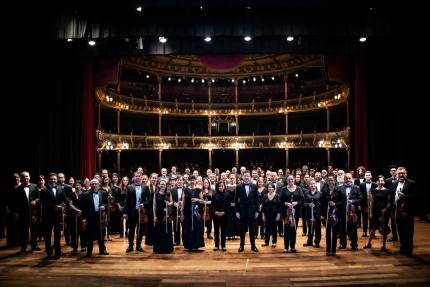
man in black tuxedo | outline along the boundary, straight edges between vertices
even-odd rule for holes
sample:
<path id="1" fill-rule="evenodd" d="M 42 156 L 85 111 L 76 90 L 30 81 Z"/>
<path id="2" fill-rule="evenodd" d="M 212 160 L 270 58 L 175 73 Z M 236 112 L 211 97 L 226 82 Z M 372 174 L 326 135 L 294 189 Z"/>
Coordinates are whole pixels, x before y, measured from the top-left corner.
<path id="1" fill-rule="evenodd" d="M 360 208 L 357 212 L 357 217 L 358 215 L 359 219 L 362 214 L 363 232 L 362 238 L 363 237 L 367 237 L 367 233 L 369 220 L 369 212 L 368 210 L 369 206 L 368 197 L 370 193 L 371 189 L 376 188 L 377 184 L 374 182 L 372 182 L 372 175 L 370 171 L 366 171 L 365 174 L 364 178 L 365 180 L 360 184 L 361 200 Z"/>
<path id="2" fill-rule="evenodd" d="M 129 225 L 129 230 L 128 237 L 129 245 L 126 251 L 128 253 L 133 251 L 135 231 L 137 225 L 138 232 L 136 242 L 136 251 L 144 252 L 141 246 L 144 228 L 144 222 L 141 222 L 139 208 L 143 213 L 143 204 L 148 198 L 150 196 L 148 187 L 142 184 L 142 173 L 136 173 L 133 184 L 132 184 L 127 187 L 127 191 L 126 198 L 124 204 L 124 217 L 128 219 Z"/>
<path id="3" fill-rule="evenodd" d="M 67 200 L 65 193 L 62 187 L 57 184 L 57 176 L 54 172 L 49 175 L 49 182 L 47 186 L 43 189 L 41 191 L 40 195 L 42 207 L 42 222 L 44 233 L 44 238 L 46 251 L 48 259 L 52 259 L 52 254 L 51 237 L 52 229 L 54 229 L 54 241 L 55 253 L 56 257 L 63 255 L 61 251 L 61 247 L 60 243 L 61 233 L 60 226 L 61 220 L 60 218 Z"/>
<path id="4" fill-rule="evenodd" d="M 180 245 L 181 239 L 181 233 L 182 223 L 180 220 L 180 211 L 182 200 L 182 196 L 185 192 L 187 188 L 184 187 L 184 181 L 182 175 L 177 178 L 176 186 L 171 190 L 172 194 L 172 198 L 174 203 L 174 205 L 172 209 L 173 214 L 174 234 L 174 244 L 176 245 Z"/>
<path id="5" fill-rule="evenodd" d="M 108 255 L 104 242 L 103 227 L 102 229 L 101 220 L 102 212 L 107 209 L 108 197 L 108 193 L 100 188 L 100 182 L 96 179 L 92 179 L 90 183 L 91 189 L 87 192 L 82 195 L 82 217 L 86 220 L 87 226 L 86 224 L 87 251 L 86 256 L 89 257 L 92 255 L 93 247 L 93 243 L 96 238 L 99 248 L 99 255 Z"/>
<path id="6" fill-rule="evenodd" d="M 397 226 L 400 242 L 400 252 L 404 255 L 411 255 L 413 250 L 414 221 L 414 212 L 416 205 L 416 198 L 415 181 L 411 180 L 407 178 L 407 173 L 406 168 L 400 166 L 397 170 L 397 174 L 398 180 L 394 186 L 394 193 L 393 195 L 395 199 L 396 205 L 396 218 Z"/>
<path id="7" fill-rule="evenodd" d="M 255 252 L 259 252 L 255 245 L 255 237 L 254 232 L 255 220 L 258 216 L 259 204 L 257 186 L 251 183 L 250 182 L 250 172 L 246 170 L 243 174 L 243 184 L 239 184 L 236 188 L 235 204 L 236 208 L 236 216 L 240 221 L 241 230 L 240 239 L 240 246 L 238 252 L 244 252 L 245 234 L 249 227 L 249 234 L 251 246 L 251 250 Z"/>
<path id="8" fill-rule="evenodd" d="M 391 191 L 391 205 L 390 210 L 391 208 L 390 218 L 392 234 L 392 237 L 387 241 L 393 242 L 397 242 L 398 240 L 398 236 L 396 220 L 396 207 L 395 196 L 394 196 L 396 191 L 395 186 L 397 186 L 397 166 L 393 165 L 389 166 L 391 176 L 385 180 L 385 184 L 384 186 Z"/>
<path id="9" fill-rule="evenodd" d="M 19 213 L 19 238 L 21 248 L 21 252 L 26 252 L 26 249 L 29 242 L 29 227 L 31 230 L 31 251 L 40 250 L 37 246 L 37 237 L 36 226 L 32 219 L 31 208 L 35 210 L 38 206 L 37 205 L 40 200 L 39 191 L 38 193 L 37 185 L 30 183 L 30 176 L 29 172 L 25 171 L 21 173 L 21 180 L 22 184 L 18 187 L 16 196 L 17 196 L 16 200 L 18 215 Z"/>
<path id="10" fill-rule="evenodd" d="M 65 177 L 64 173 L 58 173 L 58 185 L 62 187 L 64 191 L 67 198 L 71 198 L 70 197 L 73 191 L 71 186 L 70 185 L 65 183 L 66 178 Z M 64 236 L 67 247 L 68 246 L 70 245 L 70 232 L 69 228 L 70 228 L 69 224 L 66 223 L 66 225 L 64 231 Z M 65 210 L 68 211 L 68 209 Z"/>
<path id="11" fill-rule="evenodd" d="M 340 221 L 341 225 L 340 236 L 340 249 L 345 249 L 347 240 L 346 238 L 347 234 L 351 241 L 351 249 L 354 251 L 358 250 L 358 242 L 357 227 L 358 223 L 353 221 L 352 218 L 348 218 L 348 214 L 345 214 L 346 219 Z M 360 205 L 361 201 L 361 194 L 358 186 L 353 185 L 353 179 L 351 173 L 346 173 L 344 177 L 344 185 L 337 187 L 346 195 L 347 201 L 347 210 L 348 208 L 348 204 L 355 207 L 356 211 Z"/>

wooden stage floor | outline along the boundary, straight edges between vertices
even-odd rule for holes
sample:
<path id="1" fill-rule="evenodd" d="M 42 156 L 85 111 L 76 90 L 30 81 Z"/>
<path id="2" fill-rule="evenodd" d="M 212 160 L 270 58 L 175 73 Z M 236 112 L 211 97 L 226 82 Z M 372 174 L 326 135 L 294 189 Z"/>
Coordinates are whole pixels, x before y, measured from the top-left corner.
<path id="1" fill-rule="evenodd" d="M 24 254 L 17 254 L 18 248 L 10 249 L 0 248 L 0 286 L 105 286 L 239 286 L 374 286 L 378 285 L 413 286 L 430 286 L 430 224 L 416 222 L 414 256 L 408 257 L 392 253 L 400 248 L 398 243 L 387 243 L 388 253 L 380 253 L 380 234 L 374 242 L 372 250 L 364 250 L 365 239 L 361 237 L 361 232 L 359 228 L 359 251 L 339 251 L 336 257 L 325 257 L 325 246 L 324 228 L 322 245 L 320 249 L 312 247 L 302 247 L 305 240 L 301 235 L 301 227 L 298 237 L 296 254 L 283 254 L 283 238 L 279 238 L 277 247 L 261 247 L 262 240 L 258 238 L 257 242 L 260 253 L 252 253 L 247 240 L 244 253 L 237 254 L 239 240 L 227 241 L 227 252 L 213 252 L 213 240 L 206 240 L 206 247 L 200 252 L 191 253 L 184 251 L 182 247 L 176 247 L 174 253 L 166 255 L 154 254 L 151 247 L 144 246 L 144 252 L 126 254 L 127 241 L 116 236 L 107 245 L 109 256 L 94 255 L 90 258 L 85 258 L 83 253 L 74 257 L 70 256 L 70 247 L 62 248 L 68 255 L 56 260 L 44 260 L 45 252 L 39 252 Z M 4 239 L 0 241 L 0 247 L 5 245 Z M 43 248 L 43 241 L 38 245 Z M 98 251 L 97 244 L 93 248 Z"/>

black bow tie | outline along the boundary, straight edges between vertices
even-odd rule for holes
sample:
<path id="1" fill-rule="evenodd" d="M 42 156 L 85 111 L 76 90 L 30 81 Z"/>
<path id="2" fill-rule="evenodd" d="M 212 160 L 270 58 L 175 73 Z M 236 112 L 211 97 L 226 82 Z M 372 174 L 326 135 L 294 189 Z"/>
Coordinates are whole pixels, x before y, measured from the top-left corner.
<path id="1" fill-rule="evenodd" d="M 366 184 L 371 184 L 371 182 L 366 182 Z"/>
<path id="2" fill-rule="evenodd" d="M 350 189 L 351 185 L 352 184 L 345 184 L 345 187 L 349 187 Z"/>
<path id="3" fill-rule="evenodd" d="M 141 185 L 139 184 L 135 184 L 136 187 L 141 187 Z"/>
<path id="4" fill-rule="evenodd" d="M 92 191 L 93 194 L 98 194 L 98 191 Z"/>
<path id="5" fill-rule="evenodd" d="M 244 184 L 245 186 L 249 186 L 249 184 Z"/>

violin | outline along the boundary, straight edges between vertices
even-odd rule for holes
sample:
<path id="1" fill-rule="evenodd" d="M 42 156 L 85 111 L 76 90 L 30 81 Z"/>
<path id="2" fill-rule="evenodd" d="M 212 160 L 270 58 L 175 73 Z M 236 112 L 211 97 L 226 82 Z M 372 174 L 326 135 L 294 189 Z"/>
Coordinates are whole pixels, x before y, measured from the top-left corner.
<path id="1" fill-rule="evenodd" d="M 332 226 L 336 225 L 338 222 L 337 212 L 337 208 L 334 206 L 330 206 L 329 204 L 327 215 L 328 213 L 327 218 L 328 224 L 330 224 Z"/>
<path id="2" fill-rule="evenodd" d="M 148 216 L 145 208 L 143 207 L 139 207 L 139 218 L 140 224 L 145 223 L 149 222 L 148 221 Z"/>
<path id="3" fill-rule="evenodd" d="M 115 212 L 117 207 L 116 200 L 111 191 L 109 192 L 108 193 L 108 197 L 109 211 L 111 212 Z"/>
<path id="4" fill-rule="evenodd" d="M 291 206 L 292 207 L 288 208 L 287 207 L 286 216 L 284 219 L 284 224 L 287 225 L 291 226 L 295 226 L 295 219 L 294 212 L 294 208 Z M 290 201 L 292 204 L 294 195 L 291 195 L 291 199 Z"/>
<path id="5" fill-rule="evenodd" d="M 355 205 L 349 202 L 347 204 L 347 211 L 348 221 L 350 221 L 354 222 L 354 223 L 358 221 L 358 218 L 356 213 L 356 209 Z"/>
<path id="6" fill-rule="evenodd" d="M 36 224 L 38 220 L 39 206 L 38 207 L 40 199 L 35 199 L 36 204 L 34 205 L 30 204 L 30 223 L 32 224 Z"/>
<path id="7" fill-rule="evenodd" d="M 108 218 L 106 210 L 100 210 L 100 222 L 101 228 L 106 228 L 108 225 Z"/>
<path id="8" fill-rule="evenodd" d="M 385 217 L 385 213 L 383 209 L 381 212 L 381 215 L 379 219 L 380 223 L 379 232 L 381 235 L 387 235 L 391 233 L 391 228 L 386 224 Z"/>

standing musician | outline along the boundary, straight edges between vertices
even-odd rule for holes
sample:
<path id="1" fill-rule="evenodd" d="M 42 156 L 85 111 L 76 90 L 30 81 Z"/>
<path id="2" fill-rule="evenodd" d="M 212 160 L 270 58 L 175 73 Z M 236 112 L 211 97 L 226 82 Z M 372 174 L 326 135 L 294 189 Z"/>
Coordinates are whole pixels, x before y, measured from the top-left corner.
<path id="1" fill-rule="evenodd" d="M 346 236 L 348 235 L 351 241 L 351 250 L 355 251 L 358 250 L 358 237 L 357 232 L 358 218 L 356 212 L 360 204 L 361 200 L 361 194 L 358 186 L 353 185 L 353 179 L 351 173 L 345 173 L 344 178 L 344 184 L 337 188 L 341 188 L 346 195 L 347 201 L 345 218 L 346 222 L 346 227 L 345 232 L 341 230 L 340 237 L 341 250 L 346 248 Z M 343 226 L 340 227 L 343 228 Z"/>
<path id="2" fill-rule="evenodd" d="M 389 242 L 397 242 L 398 240 L 398 236 L 396 220 L 396 213 L 395 215 L 396 208 L 395 195 L 396 191 L 393 187 L 397 186 L 397 166 L 393 165 L 392 164 L 389 168 L 391 177 L 387 178 L 385 181 L 385 187 L 391 190 L 391 208 L 390 222 L 392 233 L 392 238 L 388 239 Z"/>
<path id="3" fill-rule="evenodd" d="M 21 185 L 17 188 L 16 201 L 17 209 L 19 216 L 19 239 L 21 247 L 21 252 L 26 252 L 27 246 L 29 242 L 29 228 L 31 231 L 31 251 L 40 250 L 40 248 L 37 248 L 37 228 L 36 228 L 39 203 L 39 193 L 36 184 L 30 183 L 30 173 L 24 170 L 21 174 Z"/>
<path id="4" fill-rule="evenodd" d="M 394 187 L 395 192 L 396 212 L 396 219 L 400 242 L 400 249 L 399 251 L 401 254 L 410 256 L 413 251 L 414 220 L 414 211 L 416 195 L 415 185 L 415 181 L 411 180 L 407 178 L 407 170 L 403 167 L 399 167 L 397 170 L 398 181 Z"/>
<path id="5" fill-rule="evenodd" d="M 187 188 L 184 188 L 184 182 L 183 178 L 180 174 L 177 178 L 176 185 L 171 191 L 172 195 L 172 198 L 174 203 L 172 211 L 173 212 L 174 236 L 174 245 L 180 245 L 181 241 L 181 237 L 182 223 L 180 219 L 180 211 L 182 202 L 182 198 L 183 194 Z"/>
<path id="6" fill-rule="evenodd" d="M 143 202 L 147 217 L 147 222 L 145 225 L 145 245 L 152 246 L 154 241 L 154 236 L 153 207 L 153 201 L 154 195 L 158 190 L 158 174 L 153 172 L 150 176 L 150 181 L 148 185 L 149 192 L 148 196 Z"/>
<path id="7" fill-rule="evenodd" d="M 142 173 L 136 173 L 133 184 L 127 186 L 127 192 L 126 197 L 124 203 L 124 218 L 128 220 L 129 224 L 128 243 L 129 241 L 128 247 L 125 251 L 128 253 L 133 251 L 135 233 L 137 228 L 136 251 L 144 252 L 141 246 L 144 224 L 143 219 L 145 214 L 144 206 L 143 202 L 146 201 L 149 196 L 149 192 L 148 187 L 142 184 Z"/>
<path id="8" fill-rule="evenodd" d="M 297 228 L 297 223 L 299 220 L 301 208 L 304 200 L 303 192 L 300 186 L 294 185 L 294 178 L 291 174 L 287 178 L 287 186 L 282 189 L 280 198 L 281 204 L 282 214 L 282 218 L 284 222 L 284 253 L 288 253 L 288 251 L 295 253 L 296 251 L 295 246 L 296 242 Z"/>
<path id="9" fill-rule="evenodd" d="M 79 234 L 78 229 L 78 223 L 81 218 L 82 214 L 81 208 L 82 192 L 82 186 L 81 181 L 77 180 L 75 184 L 75 189 L 70 195 L 69 199 L 70 214 L 69 221 L 71 241 L 71 246 L 73 249 L 71 255 L 73 256 L 78 254 L 78 238 Z"/>
<path id="10" fill-rule="evenodd" d="M 154 225 L 154 238 L 153 253 L 169 253 L 173 252 L 172 224 L 172 208 L 171 208 L 173 204 L 172 195 L 167 189 L 167 180 L 163 179 L 160 179 L 159 187 L 158 191 L 154 195 L 153 203 Z"/>
<path id="11" fill-rule="evenodd" d="M 265 224 L 266 229 L 265 230 L 265 237 L 264 235 L 265 242 L 261 246 L 269 246 L 270 235 L 272 235 L 272 247 L 276 247 L 277 241 L 277 227 L 280 220 L 280 215 L 281 211 L 280 206 L 280 199 L 279 195 L 275 192 L 276 188 L 275 189 L 275 184 L 271 182 L 267 185 L 268 193 L 264 194 L 262 201 L 261 199 L 262 205 L 261 211 L 262 213 L 262 220 Z"/>
<path id="12" fill-rule="evenodd" d="M 312 246 L 312 241 L 315 233 L 315 239 L 314 243 L 316 248 L 320 248 L 321 234 L 321 219 L 322 215 L 321 210 L 322 197 L 322 193 L 317 190 L 316 180 L 311 179 L 309 183 L 311 188 L 304 194 L 305 202 L 304 204 L 307 209 L 306 211 L 308 227 L 308 238 L 307 242 L 302 246 Z"/>
<path id="13" fill-rule="evenodd" d="M 387 236 L 391 231 L 388 226 L 388 221 L 390 217 L 391 195 L 391 191 L 384 187 L 385 179 L 382 175 L 378 176 L 377 186 L 376 188 L 372 188 L 369 194 L 370 198 L 369 205 L 370 203 L 370 234 L 369 239 L 367 245 L 363 248 L 372 248 L 372 243 L 371 245 L 372 240 L 375 236 L 375 232 L 379 229 L 380 232 L 383 236 L 382 246 L 381 251 L 386 251 L 386 244 Z"/>
<path id="14" fill-rule="evenodd" d="M 243 171 L 243 183 L 238 185 L 236 188 L 235 201 L 236 212 L 236 216 L 240 221 L 240 246 L 237 252 L 243 252 L 245 243 L 245 235 L 248 228 L 249 228 L 249 235 L 251 246 L 251 250 L 254 252 L 259 252 L 255 244 L 255 236 L 254 232 L 255 220 L 259 214 L 259 206 L 257 186 L 251 183 L 250 182 L 250 171 Z"/>
<path id="15" fill-rule="evenodd" d="M 226 187 L 224 181 L 220 181 L 216 183 L 215 189 L 215 193 L 212 197 L 212 207 L 213 214 L 214 228 L 215 244 L 214 251 L 218 251 L 220 242 L 221 240 L 221 245 L 222 251 L 226 251 L 226 233 L 227 215 L 227 211 L 230 206 L 230 194 L 226 192 Z M 221 228 L 221 233 L 219 232 Z"/>
<path id="16" fill-rule="evenodd" d="M 375 182 L 372 182 L 372 175 L 371 173 L 368 169 L 365 173 L 364 177 L 364 181 L 358 186 L 360 186 L 361 198 L 361 202 L 359 211 L 361 211 L 357 213 L 357 215 L 360 219 L 360 215 L 362 215 L 362 219 L 363 233 L 362 237 L 367 237 L 368 224 L 369 220 L 369 199 L 370 191 L 378 186 Z"/>
<path id="17" fill-rule="evenodd" d="M 204 208 L 203 212 L 203 216 L 204 224 L 206 228 L 207 238 L 210 239 L 214 239 L 211 235 L 212 227 L 212 206 L 211 202 L 213 194 L 213 190 L 211 189 L 209 180 L 205 178 L 203 181 L 203 190 L 202 188 L 203 194 L 203 201 L 204 199 L 203 208 Z"/>
<path id="18" fill-rule="evenodd" d="M 54 172 L 49 175 L 49 182 L 46 188 L 42 190 L 40 195 L 41 199 L 42 209 L 42 221 L 44 232 L 44 238 L 46 251 L 47 255 L 47 259 L 53 259 L 52 252 L 51 237 L 52 229 L 54 229 L 54 238 L 55 256 L 57 257 L 62 256 L 60 241 L 61 235 L 60 225 L 64 219 L 64 207 L 67 203 L 66 195 L 64 190 L 61 185 L 57 185 L 57 176 Z M 64 223 L 62 226 L 64 227 Z"/>
<path id="19" fill-rule="evenodd" d="M 345 218 L 344 211 L 346 208 L 346 195 L 341 188 L 336 188 L 336 182 L 334 176 L 330 175 L 327 180 L 328 182 L 328 192 L 325 200 L 322 206 L 323 210 L 322 214 L 326 215 L 326 248 L 327 256 L 332 256 L 336 255 L 337 239 L 339 235 L 341 224 L 340 222 Z"/>
<path id="20" fill-rule="evenodd" d="M 96 179 L 92 179 L 90 182 L 91 189 L 82 196 L 82 201 L 81 205 L 82 209 L 82 215 L 86 222 L 86 228 L 87 250 L 86 257 L 91 257 L 93 249 L 93 241 L 97 239 L 99 250 L 99 255 L 110 255 L 106 250 L 104 242 L 104 231 L 107 226 L 107 214 L 106 216 L 108 197 L 108 193 L 101 188 L 100 187 L 100 182 Z"/>
<path id="21" fill-rule="evenodd" d="M 200 248 L 205 246 L 204 240 L 204 236 L 202 214 L 203 216 L 202 207 L 203 199 L 202 190 L 195 187 L 195 183 L 196 179 L 194 175 L 190 175 L 189 178 L 189 188 L 183 193 L 182 198 L 181 220 L 183 220 L 183 232 L 182 237 L 184 248 L 190 251 L 195 251 Z"/>

